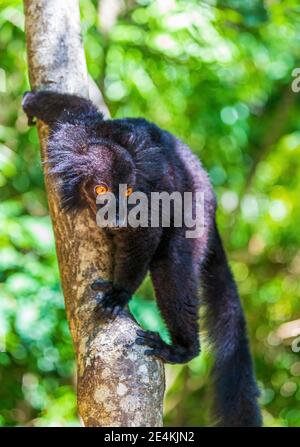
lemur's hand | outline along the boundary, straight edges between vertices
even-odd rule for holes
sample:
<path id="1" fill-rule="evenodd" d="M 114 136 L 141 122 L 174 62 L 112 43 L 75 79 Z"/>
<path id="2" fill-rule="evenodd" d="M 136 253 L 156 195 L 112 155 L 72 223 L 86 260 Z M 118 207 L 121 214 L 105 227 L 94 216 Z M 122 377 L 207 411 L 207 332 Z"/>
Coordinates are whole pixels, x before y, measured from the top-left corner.
<path id="1" fill-rule="evenodd" d="M 96 311 L 100 316 L 107 315 L 105 316 L 116 317 L 127 304 L 131 298 L 131 293 L 123 288 L 121 287 L 114 286 L 111 281 L 100 279 L 98 279 L 91 284 L 92 289 L 101 292 L 96 296 L 97 302 Z"/>
<path id="2" fill-rule="evenodd" d="M 32 104 L 35 97 L 35 94 L 36 93 L 27 91 L 27 92 L 24 93 L 22 103 L 22 107 L 27 116 L 28 120 L 28 125 L 30 126 L 34 126 L 36 123 L 35 119 L 34 121 L 34 116 L 35 116 L 32 109 Z"/>

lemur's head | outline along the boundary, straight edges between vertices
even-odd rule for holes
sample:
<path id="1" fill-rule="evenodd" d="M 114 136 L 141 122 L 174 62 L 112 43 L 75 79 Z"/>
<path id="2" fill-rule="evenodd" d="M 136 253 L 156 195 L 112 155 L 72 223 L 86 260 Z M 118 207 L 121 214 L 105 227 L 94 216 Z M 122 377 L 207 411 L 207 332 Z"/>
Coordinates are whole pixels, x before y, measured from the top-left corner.
<path id="1" fill-rule="evenodd" d="M 22 104 L 30 125 L 34 124 L 34 117 L 49 125 L 50 131 L 48 142 L 48 173 L 56 176 L 60 192 L 61 204 L 64 209 L 76 211 L 87 206 L 95 213 L 101 205 L 96 198 L 112 192 L 117 202 L 131 201 L 127 199 L 134 190 L 148 194 L 159 189 L 159 182 L 168 175 L 168 164 L 164 162 L 161 146 L 151 138 L 151 132 L 146 132 L 143 124 L 139 121 L 135 123 L 131 120 L 122 124 L 123 120 L 109 120 L 104 124 L 104 118 L 90 100 L 78 96 L 58 93 L 50 91 L 25 92 Z M 133 205 L 128 203 L 128 209 Z M 122 184 L 122 191 L 118 189 Z"/>
<path id="2" fill-rule="evenodd" d="M 121 189 L 121 193 L 124 198 L 129 197 L 134 190 L 136 181 L 135 174 L 134 163 L 130 155 L 127 150 L 120 147 L 113 143 L 103 141 L 89 146 L 88 151 L 86 155 L 89 172 L 85 172 L 83 180 L 81 184 L 81 200 L 86 201 L 90 207 L 94 212 L 106 203 L 104 200 L 108 193 L 113 193 L 118 207 L 119 201 L 120 185 L 123 185 Z"/>
<path id="3" fill-rule="evenodd" d="M 109 192 L 114 194 L 118 204 L 119 190 L 119 185 L 127 185 L 121 189 L 126 198 L 135 190 L 136 182 L 136 175 L 134 162 L 128 151 L 115 143 L 105 139 L 97 138 L 87 134 L 88 130 L 84 127 L 67 123 L 62 123 L 49 138 L 48 151 L 49 157 L 48 161 L 50 168 L 49 173 L 56 175 L 59 181 L 62 207 L 68 210 L 75 210 L 87 206 L 95 213 L 101 205 L 96 198 Z"/>

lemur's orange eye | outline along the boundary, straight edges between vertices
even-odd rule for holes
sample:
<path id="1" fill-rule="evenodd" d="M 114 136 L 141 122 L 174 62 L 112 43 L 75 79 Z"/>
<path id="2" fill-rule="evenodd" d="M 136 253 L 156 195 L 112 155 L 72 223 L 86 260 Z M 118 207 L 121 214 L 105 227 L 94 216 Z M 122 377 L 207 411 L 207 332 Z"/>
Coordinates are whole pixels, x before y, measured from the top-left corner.
<path id="1" fill-rule="evenodd" d="M 106 185 L 101 184 L 103 185 L 98 185 L 95 187 L 95 191 L 96 195 L 101 195 L 106 193 L 110 190 L 109 189 Z"/>
<path id="2" fill-rule="evenodd" d="M 128 197 L 133 193 L 133 188 L 132 187 L 128 187 L 125 194 L 127 198 Z"/>

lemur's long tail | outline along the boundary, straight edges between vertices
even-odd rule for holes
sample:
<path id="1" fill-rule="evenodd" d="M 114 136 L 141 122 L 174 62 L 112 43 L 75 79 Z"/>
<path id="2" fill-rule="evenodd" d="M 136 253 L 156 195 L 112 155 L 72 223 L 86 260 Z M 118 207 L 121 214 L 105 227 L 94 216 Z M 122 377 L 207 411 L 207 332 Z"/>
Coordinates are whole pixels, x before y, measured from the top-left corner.
<path id="1" fill-rule="evenodd" d="M 247 338 L 245 321 L 236 285 L 232 276 L 217 228 L 215 228 L 210 244 L 210 250 L 203 270 L 203 298 L 207 311 L 206 315 L 208 326 L 209 338 L 213 345 L 215 353 L 215 365 L 213 371 L 215 386 L 215 397 L 214 412 L 219 426 L 260 426 L 262 422 L 257 400 L 259 394 L 254 376 L 251 357 Z"/>

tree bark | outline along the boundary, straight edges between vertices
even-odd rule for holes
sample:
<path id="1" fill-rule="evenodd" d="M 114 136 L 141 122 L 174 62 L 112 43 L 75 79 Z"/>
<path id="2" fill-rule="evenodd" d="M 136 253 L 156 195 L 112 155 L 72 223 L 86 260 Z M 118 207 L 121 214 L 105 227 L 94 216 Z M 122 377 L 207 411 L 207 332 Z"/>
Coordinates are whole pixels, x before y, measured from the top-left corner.
<path id="1" fill-rule="evenodd" d="M 59 207 L 59 198 L 55 182 L 45 171 L 45 177 L 50 213 L 54 229 L 59 266 L 68 320 L 77 356 L 77 386 L 79 414 L 86 426 L 162 426 L 162 405 L 164 390 L 164 369 L 161 361 L 144 355 L 144 349 L 134 343 L 138 326 L 128 312 L 113 320 L 99 321 L 94 311 L 96 303 L 95 294 L 90 288 L 90 284 L 98 277 L 111 278 L 112 272 L 112 247 L 96 224 L 95 220 L 87 210 L 75 217 L 62 212 Z M 83 47 L 80 35 L 80 24 L 78 0 L 24 0 L 25 12 L 25 22 L 30 82 L 32 89 L 44 89 L 77 94 L 88 97 L 88 79 Z M 47 127 L 40 121 L 38 127 L 41 146 L 42 159 L 47 158 Z"/>

